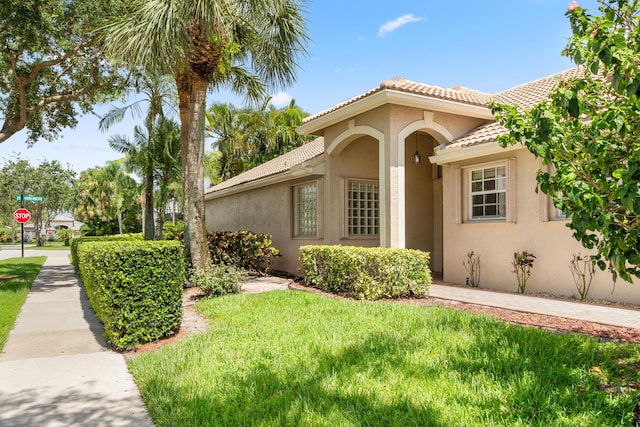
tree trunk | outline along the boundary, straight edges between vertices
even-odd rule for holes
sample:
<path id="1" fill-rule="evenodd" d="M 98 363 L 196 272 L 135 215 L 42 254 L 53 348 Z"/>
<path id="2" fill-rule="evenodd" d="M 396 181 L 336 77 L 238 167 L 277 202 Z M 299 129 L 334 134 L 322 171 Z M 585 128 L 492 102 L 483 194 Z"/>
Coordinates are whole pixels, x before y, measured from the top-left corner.
<path id="1" fill-rule="evenodd" d="M 205 269 L 210 262 L 206 232 L 204 201 L 204 134 L 206 99 L 206 94 L 208 87 L 208 81 L 195 73 L 187 71 L 176 76 L 179 98 L 179 106 L 181 125 L 181 140 L 182 180 L 184 197 L 183 204 L 184 234 L 185 255 L 195 269 Z"/>
<path id="2" fill-rule="evenodd" d="M 153 188 L 153 171 L 150 167 L 148 168 L 152 170 L 146 172 L 144 180 L 145 192 L 144 222 L 144 240 L 154 240 L 154 206 L 153 199 L 154 195 Z"/>
<path id="3" fill-rule="evenodd" d="M 122 215 L 122 211 L 118 210 L 117 213 L 118 226 L 119 230 L 119 234 L 123 234 L 123 224 Z"/>
<path id="4" fill-rule="evenodd" d="M 166 202 L 164 200 L 164 196 L 160 195 L 161 199 L 158 208 L 159 215 L 156 221 L 155 227 L 155 240 L 162 240 L 164 223 L 165 221 Z M 162 194 L 162 190 L 161 193 Z"/>

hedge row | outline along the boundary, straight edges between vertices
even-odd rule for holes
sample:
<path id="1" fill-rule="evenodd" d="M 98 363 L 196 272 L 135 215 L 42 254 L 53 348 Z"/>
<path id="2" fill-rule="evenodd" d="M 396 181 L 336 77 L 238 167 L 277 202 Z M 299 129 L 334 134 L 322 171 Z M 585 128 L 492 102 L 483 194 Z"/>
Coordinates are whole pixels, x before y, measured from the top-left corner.
<path id="1" fill-rule="evenodd" d="M 300 247 L 301 273 L 306 284 L 328 292 L 349 296 L 354 298 L 372 300 L 385 298 L 422 297 L 427 296 L 432 279 L 429 267 L 429 253 L 416 250 L 384 248 L 369 248 L 342 246 L 313 246 Z"/>
<path id="2" fill-rule="evenodd" d="M 182 245 L 175 241 L 85 241 L 76 246 L 80 274 L 92 307 L 104 326 L 104 336 L 109 344 L 119 349 L 132 349 L 142 344 L 154 341 L 173 334 L 179 329 L 182 317 L 182 292 L 185 279 L 185 265 Z"/>
<path id="3" fill-rule="evenodd" d="M 71 241 L 70 246 L 70 250 L 71 262 L 79 272 L 78 257 L 78 247 L 81 243 L 88 242 L 93 242 L 100 241 L 98 242 L 113 241 L 130 241 L 143 240 L 143 235 L 140 233 L 134 233 L 130 234 L 126 234 L 103 236 L 89 236 L 74 238 Z"/>

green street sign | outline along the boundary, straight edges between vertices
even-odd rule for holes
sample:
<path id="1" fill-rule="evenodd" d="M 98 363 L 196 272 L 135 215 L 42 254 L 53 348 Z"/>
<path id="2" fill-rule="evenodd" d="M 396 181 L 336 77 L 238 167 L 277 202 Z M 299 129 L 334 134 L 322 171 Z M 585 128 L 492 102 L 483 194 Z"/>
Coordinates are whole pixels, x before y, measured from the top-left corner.
<path id="1" fill-rule="evenodd" d="M 19 201 L 42 202 L 43 201 L 43 197 L 41 196 L 23 195 L 23 196 L 18 195 L 20 196 L 16 196 L 16 200 Z"/>

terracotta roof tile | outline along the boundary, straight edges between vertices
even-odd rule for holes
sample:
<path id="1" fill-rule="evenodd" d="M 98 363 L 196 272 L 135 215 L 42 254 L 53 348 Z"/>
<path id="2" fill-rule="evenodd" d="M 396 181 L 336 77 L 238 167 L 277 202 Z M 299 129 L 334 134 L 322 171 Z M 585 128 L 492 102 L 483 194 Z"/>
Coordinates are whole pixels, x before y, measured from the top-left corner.
<path id="1" fill-rule="evenodd" d="M 546 98 L 559 79 L 564 79 L 581 76 L 583 72 L 582 68 L 577 67 L 571 69 L 505 90 L 492 96 L 491 99 L 504 104 L 516 104 L 523 108 L 530 108 Z M 496 122 L 492 122 L 479 127 L 473 130 L 448 144 L 443 150 L 472 146 L 494 141 L 496 137 L 507 132 L 507 130 Z"/>
<path id="2" fill-rule="evenodd" d="M 528 108 L 532 107 L 547 97 L 552 88 L 556 85 L 559 79 L 565 79 L 575 77 L 580 77 L 583 73 L 583 69 L 579 67 L 574 68 L 549 76 L 508 89 L 492 96 L 493 99 L 501 103 L 510 104 L 516 104 L 523 108 Z"/>
<path id="3" fill-rule="evenodd" d="M 448 144 L 444 149 L 461 148 L 473 146 L 494 141 L 496 137 L 507 132 L 505 128 L 496 122 L 491 122 L 477 128 Z"/>
<path id="4" fill-rule="evenodd" d="M 461 87 L 445 88 L 440 87 L 423 83 L 410 81 L 400 77 L 396 77 L 382 82 L 380 86 L 334 106 L 304 119 L 302 123 L 307 123 L 338 110 L 381 91 L 386 90 L 393 90 L 401 92 L 419 95 L 458 102 L 471 105 L 484 106 L 491 98 L 492 95 L 478 91 Z"/>
<path id="5" fill-rule="evenodd" d="M 242 184 L 254 181 L 278 174 L 289 170 L 293 167 L 324 153 L 324 138 L 319 137 L 291 151 L 271 160 L 242 173 L 206 190 L 204 194 L 211 193 Z"/>

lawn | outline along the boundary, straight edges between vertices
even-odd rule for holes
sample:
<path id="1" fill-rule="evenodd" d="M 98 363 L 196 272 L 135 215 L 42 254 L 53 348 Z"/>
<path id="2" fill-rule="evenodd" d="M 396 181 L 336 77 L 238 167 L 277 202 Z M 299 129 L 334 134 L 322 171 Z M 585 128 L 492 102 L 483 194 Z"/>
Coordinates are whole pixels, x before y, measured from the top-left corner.
<path id="1" fill-rule="evenodd" d="M 249 295 L 245 294 L 200 301 L 196 307 L 213 322 L 210 331 L 130 360 L 130 367 L 155 424 L 161 426 L 626 426 L 631 425 L 631 412 L 638 397 L 640 378 L 640 346 L 601 342 L 578 335 L 556 335 L 536 329 L 513 326 L 488 317 L 434 306 L 422 307 L 388 303 L 367 303 L 339 300 L 297 291 L 283 291 Z"/>
<path id="2" fill-rule="evenodd" d="M 4 260 L 0 260 L 0 350 L 2 349 L 7 339 L 8 335 L 14 324 L 18 314 L 31 288 L 32 283 L 38 274 L 47 257 L 29 257 L 27 258 L 13 258 Z"/>
<path id="3" fill-rule="evenodd" d="M 64 241 L 60 240 L 61 241 L 46 241 L 44 245 L 39 247 L 34 244 L 27 246 L 25 244 L 25 250 L 70 250 L 70 246 L 66 246 L 64 245 Z"/>

